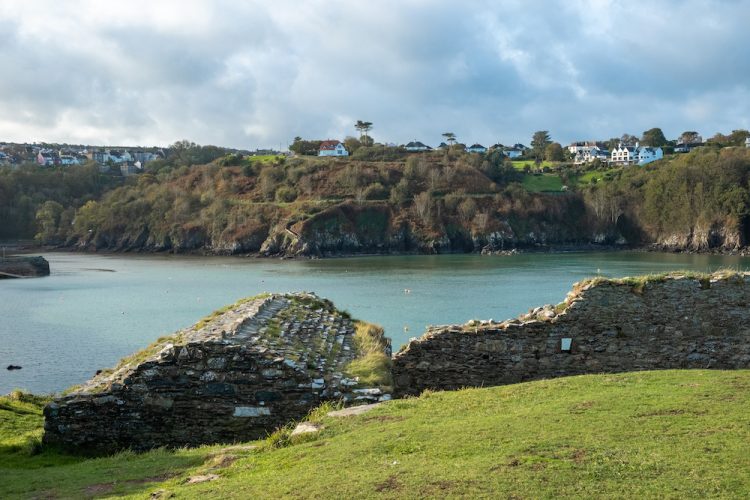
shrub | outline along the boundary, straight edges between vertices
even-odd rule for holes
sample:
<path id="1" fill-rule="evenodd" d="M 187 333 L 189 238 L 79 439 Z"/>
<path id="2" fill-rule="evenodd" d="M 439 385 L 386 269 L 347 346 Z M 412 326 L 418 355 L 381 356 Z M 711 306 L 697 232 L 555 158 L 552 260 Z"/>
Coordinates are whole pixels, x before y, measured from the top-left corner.
<path id="1" fill-rule="evenodd" d="M 281 186 L 276 190 L 275 197 L 276 202 L 286 202 L 286 203 L 294 201 L 297 197 L 297 191 L 293 188 L 286 186 Z"/>

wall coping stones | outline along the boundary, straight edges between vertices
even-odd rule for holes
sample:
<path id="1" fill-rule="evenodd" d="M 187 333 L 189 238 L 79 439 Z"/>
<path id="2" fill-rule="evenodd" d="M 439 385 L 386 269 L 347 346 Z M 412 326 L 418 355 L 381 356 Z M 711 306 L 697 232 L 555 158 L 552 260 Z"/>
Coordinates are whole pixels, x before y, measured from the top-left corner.
<path id="1" fill-rule="evenodd" d="M 673 368 L 749 368 L 750 361 L 750 272 L 721 271 L 713 274 L 682 272 L 615 279 L 595 278 L 577 283 L 562 303 L 534 308 L 517 318 L 500 322 L 473 320 L 463 325 L 432 327 L 420 338 L 413 339 L 393 357 L 394 392 L 398 395 L 414 395 L 425 389 L 441 390 L 472 386 L 507 384 L 536 379 L 578 374 Z"/>

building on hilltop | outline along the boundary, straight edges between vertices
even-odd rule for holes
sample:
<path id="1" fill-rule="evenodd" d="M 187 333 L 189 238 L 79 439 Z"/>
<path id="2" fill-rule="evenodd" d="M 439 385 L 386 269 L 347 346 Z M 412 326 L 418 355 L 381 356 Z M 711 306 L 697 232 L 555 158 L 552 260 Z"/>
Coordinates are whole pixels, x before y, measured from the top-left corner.
<path id="1" fill-rule="evenodd" d="M 598 159 L 599 160 L 605 162 L 609 161 L 610 157 L 610 152 L 595 145 L 591 145 L 589 146 L 584 146 L 576 147 L 576 152 L 574 158 L 574 164 L 578 165 L 588 163 Z"/>
<path id="2" fill-rule="evenodd" d="M 612 164 L 623 165 L 630 165 L 635 164 L 644 165 L 663 158 L 663 150 L 659 147 L 641 147 L 637 142 L 635 146 L 626 146 L 619 144 L 617 148 L 613 149 L 610 160 Z"/>
<path id="3" fill-rule="evenodd" d="M 485 153 L 487 152 L 487 148 L 481 145 L 481 144 L 476 143 L 466 149 L 467 152 L 472 153 Z"/>
<path id="4" fill-rule="evenodd" d="M 58 164 L 60 160 L 55 152 L 50 150 L 40 150 L 37 155 L 36 159 L 37 163 L 41 166 L 52 166 Z"/>
<path id="5" fill-rule="evenodd" d="M 318 156 L 330 156 L 345 157 L 349 155 L 349 154 L 344 145 L 344 144 L 337 140 L 326 140 L 321 142 L 319 149 Z"/>
<path id="6" fill-rule="evenodd" d="M 413 152 L 421 152 L 428 151 L 432 149 L 431 147 L 426 145 L 419 141 L 412 141 L 405 145 L 404 148 L 406 151 Z"/>

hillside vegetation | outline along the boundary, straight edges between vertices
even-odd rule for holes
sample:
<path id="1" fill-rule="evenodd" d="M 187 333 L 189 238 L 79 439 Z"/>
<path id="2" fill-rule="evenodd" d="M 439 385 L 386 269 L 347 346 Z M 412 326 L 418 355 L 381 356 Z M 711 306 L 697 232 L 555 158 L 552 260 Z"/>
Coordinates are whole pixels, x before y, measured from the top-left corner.
<path id="1" fill-rule="evenodd" d="M 418 398 L 392 401 L 362 416 L 339 418 L 328 417 L 324 407 L 309 417 L 325 427 L 319 434 L 292 439 L 286 429 L 263 441 L 237 446 L 215 446 L 172 451 L 158 450 L 141 454 L 124 453 L 104 458 L 74 457 L 39 447 L 42 399 L 18 394 L 0 400 L 0 498 L 160 497 L 195 498 L 415 498 L 419 497 L 540 498 L 581 497 L 636 498 L 744 498 L 750 495 L 750 453 L 750 371 L 693 371 L 646 372 L 573 377 L 500 387 L 424 394 Z M 212 480 L 192 485 L 188 479 L 212 474 Z"/>
<path id="2" fill-rule="evenodd" d="M 10 217 L 26 217 L 15 230 L 27 235 L 32 229 L 40 243 L 92 250 L 199 252 L 219 254 L 307 255 L 312 256 L 365 253 L 396 253 L 495 252 L 509 249 L 592 244 L 648 246 L 677 250 L 708 250 L 737 251 L 750 242 L 750 151 L 745 148 L 706 148 L 643 166 L 615 167 L 577 167 L 549 163 L 530 173 L 497 153 L 481 155 L 455 151 L 405 155 L 388 160 L 361 154 L 366 159 L 299 158 L 271 157 L 243 159 L 229 154 L 203 166 L 160 162 L 145 173 L 114 184 L 90 185 L 84 195 L 72 188 L 62 193 L 41 186 L 23 203 L 17 195 L 3 210 Z M 0 191 L 14 192 L 12 187 L 33 174 L 0 171 Z M 28 220 L 29 207 L 38 207 L 33 225 Z M 74 170 L 57 177 L 74 179 Z"/>

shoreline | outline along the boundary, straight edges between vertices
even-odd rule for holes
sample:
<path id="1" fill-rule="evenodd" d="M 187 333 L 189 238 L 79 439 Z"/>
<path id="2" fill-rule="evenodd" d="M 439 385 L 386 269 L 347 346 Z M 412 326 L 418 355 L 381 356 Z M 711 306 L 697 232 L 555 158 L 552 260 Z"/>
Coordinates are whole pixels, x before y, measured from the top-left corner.
<path id="1" fill-rule="evenodd" d="M 333 259 L 359 257 L 417 256 L 456 255 L 509 256 L 527 254 L 543 254 L 590 253 L 627 251 L 645 253 L 656 253 L 750 257 L 750 246 L 729 250 L 717 248 L 704 250 L 669 248 L 656 245 L 635 246 L 629 245 L 603 245 L 593 244 L 553 245 L 513 248 L 505 250 L 486 251 L 482 250 L 467 252 L 458 251 L 452 252 L 422 252 L 418 251 L 390 252 L 348 252 L 326 253 L 319 255 L 264 254 L 259 252 L 239 253 L 214 252 L 203 249 L 174 252 L 170 250 L 114 250 L 110 249 L 94 250 L 83 249 L 79 247 L 37 245 L 30 242 L 19 241 L 6 243 L 0 242 L 0 246 L 5 255 L 25 255 L 42 252 L 57 253 L 75 253 L 97 255 L 167 255 L 201 257 L 227 257 L 290 260 L 302 260 Z"/>

